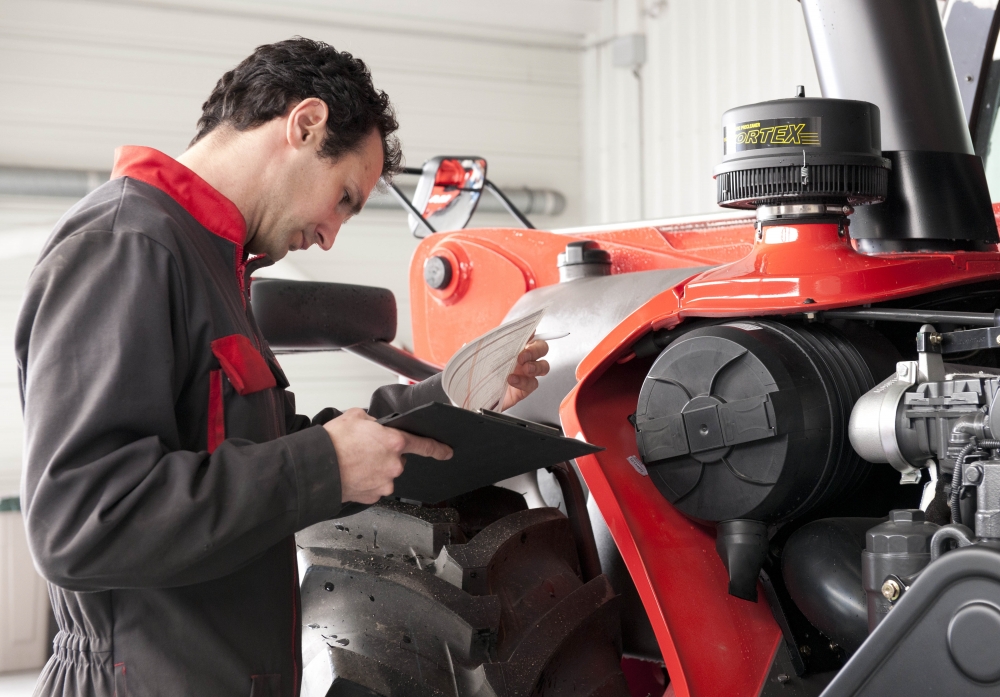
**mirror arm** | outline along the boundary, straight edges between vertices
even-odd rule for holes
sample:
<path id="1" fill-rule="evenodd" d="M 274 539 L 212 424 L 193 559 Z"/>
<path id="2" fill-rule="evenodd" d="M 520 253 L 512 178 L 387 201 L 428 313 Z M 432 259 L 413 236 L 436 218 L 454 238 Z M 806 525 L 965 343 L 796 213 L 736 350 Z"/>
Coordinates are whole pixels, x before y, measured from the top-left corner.
<path id="1" fill-rule="evenodd" d="M 493 184 L 490 180 L 486 179 L 484 185 L 501 203 L 507 211 L 521 223 L 526 229 L 535 229 L 535 227 L 528 219 L 506 196 L 500 189 Z"/>
<path id="2" fill-rule="evenodd" d="M 394 183 L 390 183 L 390 190 L 399 203 L 412 214 L 416 216 L 431 234 L 438 232 L 434 228 L 414 206 L 410 200 L 406 196 Z M 421 240 L 423 236 L 418 235 L 414 231 L 414 236 Z"/>
<path id="3" fill-rule="evenodd" d="M 416 381 L 421 381 L 441 372 L 440 368 L 421 359 L 408 352 L 381 341 L 374 341 L 359 344 L 345 348 L 344 350 L 365 359 L 405 378 Z"/>

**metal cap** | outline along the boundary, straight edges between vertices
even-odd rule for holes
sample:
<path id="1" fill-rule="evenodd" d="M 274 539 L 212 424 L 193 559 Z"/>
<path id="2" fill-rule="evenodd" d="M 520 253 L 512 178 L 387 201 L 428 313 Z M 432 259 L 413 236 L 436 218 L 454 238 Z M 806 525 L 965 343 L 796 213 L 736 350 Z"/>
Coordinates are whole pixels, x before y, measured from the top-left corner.
<path id="1" fill-rule="evenodd" d="M 608 252 L 599 248 L 596 242 L 589 240 L 578 240 L 567 244 L 565 251 L 557 256 L 557 265 L 559 269 L 561 282 L 587 277 L 611 275 L 611 258 Z"/>
<path id="2" fill-rule="evenodd" d="M 568 243 L 564 253 L 559 254 L 557 258 L 557 266 L 561 268 L 565 266 L 579 264 L 596 263 L 611 264 L 610 256 L 608 252 L 599 248 L 596 242 L 589 240 L 581 240 Z"/>
<path id="3" fill-rule="evenodd" d="M 877 554 L 897 554 L 930 553 L 930 539 L 940 526 L 926 521 L 924 511 L 917 509 L 901 509 L 891 511 L 889 520 L 867 531 L 866 536 L 866 551 Z"/>

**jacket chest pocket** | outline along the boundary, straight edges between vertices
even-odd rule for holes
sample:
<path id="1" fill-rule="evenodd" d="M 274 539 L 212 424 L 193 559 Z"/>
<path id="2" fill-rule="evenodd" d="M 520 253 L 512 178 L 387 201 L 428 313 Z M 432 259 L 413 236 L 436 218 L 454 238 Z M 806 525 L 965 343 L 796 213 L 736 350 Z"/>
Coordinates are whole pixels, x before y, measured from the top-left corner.
<path id="1" fill-rule="evenodd" d="M 211 453 L 228 437 L 242 437 L 259 442 L 281 435 L 284 414 L 277 391 L 271 388 L 288 386 L 279 368 L 263 356 L 245 335 L 233 334 L 211 342 L 211 350 L 219 364 L 220 368 L 209 372 L 209 388 L 207 448 Z"/>

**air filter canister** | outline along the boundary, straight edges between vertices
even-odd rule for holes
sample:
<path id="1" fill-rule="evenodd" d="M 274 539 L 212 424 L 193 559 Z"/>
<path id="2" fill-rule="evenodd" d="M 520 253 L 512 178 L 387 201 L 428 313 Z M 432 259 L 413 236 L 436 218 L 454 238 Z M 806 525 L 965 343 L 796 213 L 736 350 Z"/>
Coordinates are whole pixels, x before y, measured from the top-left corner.
<path id="1" fill-rule="evenodd" d="M 790 519 L 854 488 L 869 469 L 850 446 L 845 429 L 856 399 L 894 370 L 893 349 L 866 327 L 852 327 L 849 335 L 825 325 L 809 325 L 759 320 L 744 320 L 691 330 L 670 344 L 653 364 L 641 388 L 635 418 L 637 444 L 652 482 L 678 510 L 702 521 L 749 519 L 767 523 Z"/>
<path id="2" fill-rule="evenodd" d="M 877 106 L 863 101 L 803 97 L 765 102 L 734 108 L 723 114 L 723 162 L 715 170 L 718 204 L 725 207 L 746 208 L 787 203 L 814 203 L 859 205 L 882 202 L 886 197 L 890 162 L 881 155 L 879 111 Z"/>

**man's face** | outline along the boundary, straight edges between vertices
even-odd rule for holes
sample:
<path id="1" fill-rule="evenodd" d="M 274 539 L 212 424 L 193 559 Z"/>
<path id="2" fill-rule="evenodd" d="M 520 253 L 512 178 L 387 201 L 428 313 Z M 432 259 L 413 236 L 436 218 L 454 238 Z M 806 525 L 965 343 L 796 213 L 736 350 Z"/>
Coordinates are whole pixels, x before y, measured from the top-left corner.
<path id="1" fill-rule="evenodd" d="M 290 251 L 306 249 L 315 244 L 325 250 L 331 248 L 342 224 L 359 212 L 381 176 L 383 160 L 382 142 L 377 129 L 373 129 L 356 149 L 333 160 L 319 155 L 319 138 L 314 145 L 299 148 L 290 153 L 281 166 L 281 172 L 269 193 L 259 227 L 247 246 L 252 254 L 266 254 L 276 262 Z"/>

